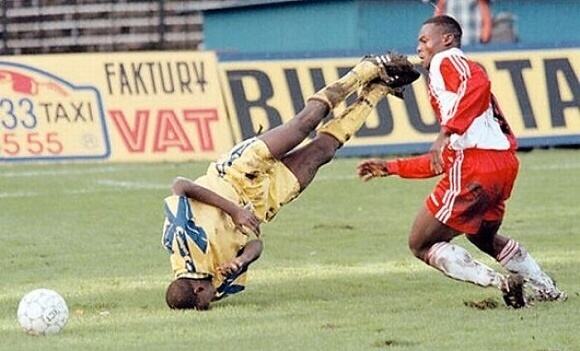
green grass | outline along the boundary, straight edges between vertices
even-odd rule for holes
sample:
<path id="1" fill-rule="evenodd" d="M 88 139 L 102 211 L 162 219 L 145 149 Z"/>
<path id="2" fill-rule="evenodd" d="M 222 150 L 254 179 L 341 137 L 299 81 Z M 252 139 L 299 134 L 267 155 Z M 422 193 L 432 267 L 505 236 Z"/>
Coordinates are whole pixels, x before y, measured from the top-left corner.
<path id="1" fill-rule="evenodd" d="M 272 223 L 262 226 L 265 242 L 264 256 L 252 268 L 246 292 L 217 303 L 209 313 L 168 311 L 164 302 L 164 289 L 171 279 L 168 258 L 160 243 L 162 200 L 174 175 L 196 176 L 203 172 L 207 164 L 137 164 L 9 165 L 0 167 L 0 350 L 425 350 L 530 350 L 534 351 L 579 350 L 580 295 L 579 199 L 580 159 L 578 150 L 537 151 L 519 155 L 522 161 L 521 173 L 507 213 L 503 232 L 520 241 L 571 296 L 566 303 L 541 304 L 519 311 L 503 308 L 479 310 L 464 306 L 464 302 L 490 298 L 500 302 L 499 292 L 452 281 L 412 257 L 406 245 L 410 223 L 435 181 L 412 181 L 390 178 L 364 184 L 354 178 L 355 159 L 337 160 L 322 170 L 319 177 L 299 199 L 285 208 Z M 72 317 L 63 333 L 52 337 L 32 337 L 24 334 L 16 323 L 16 307 L 23 293 L 40 286 L 58 290 L 68 302 Z M 462 238 L 458 241 L 490 266 L 498 267 L 496 263 L 478 252 Z"/>

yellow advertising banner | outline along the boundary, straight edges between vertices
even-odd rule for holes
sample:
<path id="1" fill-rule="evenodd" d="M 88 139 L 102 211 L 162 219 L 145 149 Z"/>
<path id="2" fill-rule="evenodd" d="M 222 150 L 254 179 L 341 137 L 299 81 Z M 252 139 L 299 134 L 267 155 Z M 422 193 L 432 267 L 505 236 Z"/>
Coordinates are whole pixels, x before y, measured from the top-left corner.
<path id="1" fill-rule="evenodd" d="M 470 57 L 482 64 L 489 74 L 494 92 L 498 99 L 503 111 L 523 146 L 529 146 L 580 143 L 580 87 L 578 76 L 580 69 L 580 49 L 541 50 L 502 52 L 472 53 Z M 270 129 L 290 119 L 303 108 L 305 99 L 326 84 L 342 76 L 357 62 L 358 58 L 232 61 L 220 63 L 220 71 L 225 88 L 224 92 L 236 141 L 252 136 L 261 130 Z M 428 100 L 426 79 L 421 79 L 406 90 L 404 100 L 391 96 L 380 102 L 361 129 L 342 151 L 342 155 L 357 155 L 425 151 L 438 131 L 438 125 Z M 347 106 L 343 104 L 333 112 L 338 113 Z"/>
<path id="2" fill-rule="evenodd" d="M 0 58 L 0 161 L 36 160 L 97 159 L 116 161 L 176 161 L 215 158 L 232 146 L 232 137 L 220 89 L 216 55 L 212 52 L 151 52 L 20 56 Z"/>

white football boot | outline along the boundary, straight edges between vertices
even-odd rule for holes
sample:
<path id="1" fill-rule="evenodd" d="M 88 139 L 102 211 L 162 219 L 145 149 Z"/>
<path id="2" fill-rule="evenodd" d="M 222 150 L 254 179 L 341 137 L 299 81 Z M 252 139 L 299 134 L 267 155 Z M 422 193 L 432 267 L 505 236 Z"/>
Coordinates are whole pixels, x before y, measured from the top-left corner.
<path id="1" fill-rule="evenodd" d="M 563 291 L 559 290 L 556 286 L 555 282 L 546 274 L 542 272 L 541 274 L 533 277 L 528 277 L 524 285 L 526 289 L 529 293 L 528 299 L 532 301 L 544 302 L 555 301 L 565 301 L 567 298 L 567 294 Z"/>

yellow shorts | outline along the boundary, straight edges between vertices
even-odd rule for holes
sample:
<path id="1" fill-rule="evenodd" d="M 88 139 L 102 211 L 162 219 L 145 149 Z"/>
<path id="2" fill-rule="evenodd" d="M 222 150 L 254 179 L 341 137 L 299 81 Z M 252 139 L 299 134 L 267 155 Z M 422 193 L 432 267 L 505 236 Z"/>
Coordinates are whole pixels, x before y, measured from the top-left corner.
<path id="1" fill-rule="evenodd" d="M 283 205 L 287 204 L 298 196 L 300 192 L 300 185 L 295 175 L 280 161 L 274 158 L 265 143 L 257 138 L 251 138 L 237 145 L 227 154 L 211 165 L 208 174 L 216 174 L 234 187 L 241 199 L 243 204 L 251 204 L 253 211 L 259 219 L 266 222 L 271 220 Z"/>

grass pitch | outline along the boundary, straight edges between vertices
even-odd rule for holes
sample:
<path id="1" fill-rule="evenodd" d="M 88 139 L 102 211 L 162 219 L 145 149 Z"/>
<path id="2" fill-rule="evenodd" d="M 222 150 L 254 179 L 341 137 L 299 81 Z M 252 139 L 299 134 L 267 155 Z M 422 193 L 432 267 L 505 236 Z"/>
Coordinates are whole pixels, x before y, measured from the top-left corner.
<path id="1" fill-rule="evenodd" d="M 353 176 L 358 159 L 337 160 L 322 170 L 317 179 L 298 200 L 283 209 L 274 222 L 262 226 L 266 248 L 261 259 L 254 264 L 246 292 L 217 303 L 209 313 L 168 311 L 164 302 L 164 291 L 171 278 L 168 257 L 161 247 L 162 201 L 175 174 L 194 177 L 203 173 L 207 164 L 137 164 L 7 165 L 0 167 L 0 278 L 0 350 L 430 350 L 579 350 L 580 296 L 580 204 L 580 152 L 569 150 L 537 151 L 521 154 L 522 170 L 504 222 L 504 233 L 520 241 L 570 295 L 566 303 L 540 304 L 526 310 L 509 310 L 502 306 L 499 292 L 452 281 L 412 257 L 405 244 L 412 219 L 435 181 L 414 181 L 388 178 L 364 184 Z M 70 319 L 63 333 L 52 337 L 33 337 L 23 334 L 16 322 L 17 302 L 27 291 L 40 287 L 56 289 L 69 303 Z M 462 239 L 458 240 L 480 259 L 493 267 L 499 266 Z M 482 310 L 465 305 L 483 301 L 493 308 Z"/>

